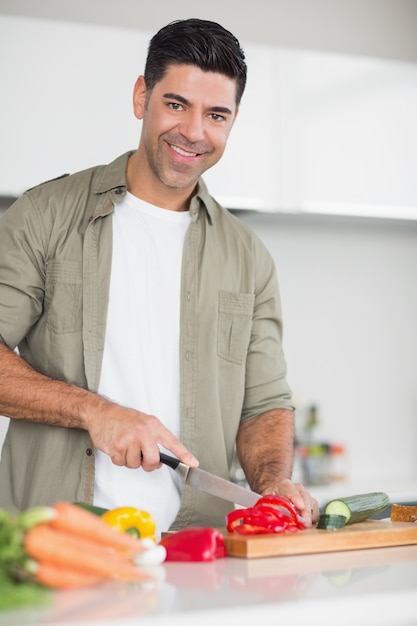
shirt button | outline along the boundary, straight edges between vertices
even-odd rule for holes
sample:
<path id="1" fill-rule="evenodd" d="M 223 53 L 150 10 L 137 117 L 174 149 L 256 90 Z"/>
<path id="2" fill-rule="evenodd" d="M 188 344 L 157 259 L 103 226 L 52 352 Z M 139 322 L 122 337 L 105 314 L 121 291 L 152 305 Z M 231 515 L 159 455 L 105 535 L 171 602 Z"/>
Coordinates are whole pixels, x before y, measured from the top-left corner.
<path id="1" fill-rule="evenodd" d="M 93 451 L 92 448 L 87 448 L 86 451 L 87 456 L 91 456 L 93 455 Z"/>
<path id="2" fill-rule="evenodd" d="M 189 291 L 188 291 L 186 296 L 187 302 L 190 302 L 191 296 Z"/>

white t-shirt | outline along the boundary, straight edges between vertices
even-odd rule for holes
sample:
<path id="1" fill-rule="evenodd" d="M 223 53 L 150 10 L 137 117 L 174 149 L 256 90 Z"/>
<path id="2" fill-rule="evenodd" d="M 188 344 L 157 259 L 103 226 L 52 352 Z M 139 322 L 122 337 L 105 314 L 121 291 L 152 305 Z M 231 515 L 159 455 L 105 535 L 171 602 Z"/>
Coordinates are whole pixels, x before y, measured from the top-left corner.
<path id="1" fill-rule="evenodd" d="M 120 404 L 155 415 L 179 438 L 180 432 L 179 346 L 181 269 L 184 238 L 191 219 L 190 214 L 163 209 L 144 202 L 128 193 L 124 200 L 115 206 L 113 218 L 113 247 L 109 306 L 99 393 Z M 108 455 L 96 450 L 96 466 L 94 504 L 110 509 L 122 506 L 134 506 L 150 513 L 156 521 L 158 535 L 169 528 L 179 509 L 181 494 L 181 483 L 174 471 L 165 466 L 152 472 L 115 466 Z"/>

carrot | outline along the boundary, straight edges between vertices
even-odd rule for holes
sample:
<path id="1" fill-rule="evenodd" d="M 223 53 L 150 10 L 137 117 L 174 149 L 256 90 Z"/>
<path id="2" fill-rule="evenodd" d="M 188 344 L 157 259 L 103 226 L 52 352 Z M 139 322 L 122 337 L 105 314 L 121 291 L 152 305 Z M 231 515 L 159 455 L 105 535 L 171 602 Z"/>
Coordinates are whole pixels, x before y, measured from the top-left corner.
<path id="1" fill-rule="evenodd" d="M 50 521 L 50 525 L 55 528 L 79 535 L 81 535 L 98 543 L 122 550 L 128 550 L 130 554 L 142 552 L 145 548 L 140 539 L 121 531 L 116 528 L 111 526 L 99 517 L 88 511 L 76 505 L 69 502 L 59 502 L 52 505 L 56 513 L 56 517 Z"/>
<path id="2" fill-rule="evenodd" d="M 72 589 L 90 587 L 103 582 L 103 578 L 99 575 L 94 574 L 76 569 L 72 569 L 48 562 L 38 562 L 36 568 L 34 577 L 35 581 L 44 586 L 56 589 Z"/>
<path id="3" fill-rule="evenodd" d="M 139 571 L 135 565 L 128 558 L 113 550 L 99 545 L 93 541 L 53 528 L 49 523 L 36 525 L 25 534 L 24 547 L 27 554 L 39 563 L 50 563 L 64 567 L 78 569 L 87 573 L 99 575 L 104 579 L 112 579 L 116 578 L 129 581 L 148 580 L 148 576 Z"/>

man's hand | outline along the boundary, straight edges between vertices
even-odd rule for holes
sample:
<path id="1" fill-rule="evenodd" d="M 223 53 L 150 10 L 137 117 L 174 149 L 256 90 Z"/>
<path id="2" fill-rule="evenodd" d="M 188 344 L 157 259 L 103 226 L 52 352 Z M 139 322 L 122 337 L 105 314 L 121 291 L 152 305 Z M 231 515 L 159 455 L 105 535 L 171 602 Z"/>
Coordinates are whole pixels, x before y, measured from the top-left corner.
<path id="1" fill-rule="evenodd" d="M 52 379 L 36 371 L 25 361 L 5 345 L 0 343 L 0 414 L 12 418 L 68 428 L 80 428 L 88 431 L 94 446 L 110 456 L 113 462 L 117 465 L 135 468 L 142 466 L 145 471 L 152 471 L 160 466 L 158 444 L 167 449 L 184 463 L 192 467 L 198 466 L 198 461 L 178 439 L 172 432 L 167 429 L 157 417 L 118 405 L 97 394 L 67 382 Z"/>
<path id="2" fill-rule="evenodd" d="M 292 410 L 277 409 L 265 413 L 244 422 L 240 425 L 236 441 L 238 458 L 250 486 L 253 491 L 262 495 L 274 494 L 284 496 L 291 500 L 304 519 L 307 527 L 318 521 L 319 515 L 318 503 L 306 490 L 302 484 L 294 483 L 290 480 L 293 465 L 294 419 Z"/>
<path id="3" fill-rule="evenodd" d="M 320 513 L 319 512 L 319 506 L 317 500 L 311 496 L 302 484 L 292 482 L 288 479 L 283 479 L 267 486 L 261 495 L 271 495 L 271 494 L 283 496 L 289 499 L 294 505 L 303 519 L 307 527 L 309 527 L 318 522 Z"/>
<path id="4" fill-rule="evenodd" d="M 146 471 L 152 471 L 161 466 L 158 443 L 168 450 L 185 464 L 194 467 L 198 467 L 198 461 L 172 432 L 166 428 L 156 416 L 147 414 L 108 402 L 100 415 L 96 411 L 86 419 L 86 427 L 95 446 L 104 453 L 108 454 L 115 465 L 124 466 L 135 469 L 141 467 Z"/>

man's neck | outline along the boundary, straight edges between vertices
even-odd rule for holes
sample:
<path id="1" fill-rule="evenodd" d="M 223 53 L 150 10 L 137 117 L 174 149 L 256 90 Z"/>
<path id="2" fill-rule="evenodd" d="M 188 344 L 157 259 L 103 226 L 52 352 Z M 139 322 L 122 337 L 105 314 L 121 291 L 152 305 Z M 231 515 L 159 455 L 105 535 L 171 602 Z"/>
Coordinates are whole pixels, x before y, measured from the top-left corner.
<path id="1" fill-rule="evenodd" d="M 151 204 L 168 210 L 177 211 L 188 211 L 191 200 L 197 187 L 183 189 L 179 188 L 169 187 L 161 182 L 155 180 L 153 176 L 147 172 L 146 166 L 141 167 L 137 159 L 137 153 L 135 153 L 129 158 L 127 169 L 127 184 L 129 192 L 133 195 Z"/>

